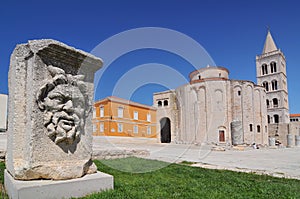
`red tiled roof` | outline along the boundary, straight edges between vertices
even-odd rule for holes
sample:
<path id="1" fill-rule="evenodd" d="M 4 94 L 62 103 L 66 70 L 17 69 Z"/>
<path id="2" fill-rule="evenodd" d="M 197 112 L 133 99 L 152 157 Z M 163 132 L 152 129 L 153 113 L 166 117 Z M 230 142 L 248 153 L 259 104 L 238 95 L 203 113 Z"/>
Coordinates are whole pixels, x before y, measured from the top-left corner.
<path id="1" fill-rule="evenodd" d="M 130 105 L 141 107 L 149 109 L 156 110 L 156 108 L 155 107 L 143 104 L 142 104 L 135 102 L 125 99 L 114 96 L 111 96 L 107 97 L 98 101 L 95 102 L 95 104 L 98 104 L 106 100 L 117 102 L 125 104 Z"/>
<path id="2" fill-rule="evenodd" d="M 300 114 L 290 114 L 290 117 L 300 117 Z"/>

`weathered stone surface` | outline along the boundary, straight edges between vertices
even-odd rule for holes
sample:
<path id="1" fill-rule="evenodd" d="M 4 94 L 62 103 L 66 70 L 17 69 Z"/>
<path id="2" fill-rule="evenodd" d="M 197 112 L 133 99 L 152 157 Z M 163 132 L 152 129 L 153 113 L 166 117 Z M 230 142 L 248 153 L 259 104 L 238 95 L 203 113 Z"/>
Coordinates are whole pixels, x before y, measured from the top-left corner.
<path id="1" fill-rule="evenodd" d="M 109 149 L 111 150 L 100 150 L 94 151 L 92 156 L 94 160 L 95 159 L 99 159 L 97 160 L 106 159 L 114 159 L 119 158 L 136 157 L 146 157 L 150 156 L 150 154 L 149 150 L 139 149 L 131 149 L 117 150 L 113 150 Z"/>
<path id="2" fill-rule="evenodd" d="M 113 189 L 113 176 L 100 172 L 99 172 L 79 178 L 68 180 L 61 180 L 57 181 L 49 180 L 36 180 L 26 181 L 16 180 L 5 170 L 4 174 L 5 184 L 6 190 L 10 198 L 25 199 L 33 198 L 46 199 L 54 199 L 65 198 L 63 199 L 78 197 L 82 197 L 86 195 L 105 190 L 109 189 Z"/>
<path id="3" fill-rule="evenodd" d="M 87 173 L 91 173 L 96 172 L 96 166 L 91 162 L 92 148 L 92 122 L 91 124 L 92 115 L 91 106 L 93 102 L 93 86 L 94 74 L 102 65 L 102 60 L 80 50 L 75 49 L 57 41 L 51 40 L 32 40 L 25 44 L 17 45 L 11 57 L 9 76 L 9 118 L 7 152 L 7 171 L 16 179 L 26 180 L 37 179 L 68 179 L 81 177 Z"/>

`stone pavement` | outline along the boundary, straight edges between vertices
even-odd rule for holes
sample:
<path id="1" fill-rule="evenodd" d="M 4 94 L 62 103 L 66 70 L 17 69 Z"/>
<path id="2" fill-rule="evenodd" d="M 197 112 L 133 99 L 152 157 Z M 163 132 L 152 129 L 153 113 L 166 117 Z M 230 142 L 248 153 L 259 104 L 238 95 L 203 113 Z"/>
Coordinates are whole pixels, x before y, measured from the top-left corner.
<path id="1" fill-rule="evenodd" d="M 260 174 L 266 174 L 278 177 L 282 177 L 300 179 L 300 148 L 261 149 L 256 149 L 247 148 L 243 151 L 234 150 L 232 149 L 224 151 L 212 151 L 210 146 L 185 145 L 173 144 L 165 144 L 157 143 L 157 139 L 139 138 L 115 137 L 102 137 L 94 137 L 93 145 L 93 149 L 95 153 L 102 150 L 111 151 L 133 150 L 138 151 L 148 151 L 148 154 L 145 158 L 160 160 L 168 162 L 176 162 L 187 161 L 196 163 L 193 166 L 215 169 L 222 169 L 245 172 L 252 172 Z M 0 152 L 6 149 L 6 134 L 0 134 Z"/>
<path id="2" fill-rule="evenodd" d="M 211 150 L 211 146 L 198 146 L 193 144 L 189 145 L 169 144 L 165 144 L 157 143 L 157 139 L 133 138 L 109 137 L 94 137 L 94 151 L 101 150 L 102 146 L 107 149 L 116 150 L 132 149 L 141 150 L 148 150 L 151 154 L 146 158 L 160 160 L 170 162 L 176 162 L 187 161 L 196 163 L 192 166 L 197 166 L 205 168 L 230 170 L 242 172 L 250 172 L 260 174 L 264 174 L 281 177 L 300 179 L 300 147 L 298 148 L 262 149 L 257 149 L 247 148 L 243 151 L 230 149 L 225 151 L 215 151 Z"/>

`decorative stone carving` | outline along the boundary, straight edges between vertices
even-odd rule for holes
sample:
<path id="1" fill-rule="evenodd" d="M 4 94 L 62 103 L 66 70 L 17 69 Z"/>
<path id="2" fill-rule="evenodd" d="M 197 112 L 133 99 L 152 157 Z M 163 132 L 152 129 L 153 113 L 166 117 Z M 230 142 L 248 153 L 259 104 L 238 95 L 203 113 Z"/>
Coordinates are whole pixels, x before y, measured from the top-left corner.
<path id="1" fill-rule="evenodd" d="M 71 144 L 76 141 L 77 143 L 80 138 L 80 133 L 85 130 L 83 128 L 86 115 L 90 110 L 91 105 L 87 97 L 88 91 L 85 83 L 81 80 L 85 79 L 83 75 L 72 76 L 72 75 L 65 74 L 64 70 L 50 65 L 48 68 L 49 72 L 51 73 L 52 79 L 48 80 L 38 91 L 37 96 L 37 102 L 39 107 L 41 111 L 44 111 L 44 125 L 47 129 L 47 135 L 57 144 L 64 142 L 66 145 Z"/>
<path id="2" fill-rule="evenodd" d="M 6 164 L 7 170 L 14 179 L 24 180 L 39 179 L 54 179 L 56 180 L 78 178 L 83 176 L 88 173 L 92 173 L 96 172 L 96 167 L 91 160 L 92 152 L 92 115 L 93 89 L 94 74 L 102 65 L 102 60 L 82 51 L 75 49 L 57 41 L 51 40 L 34 40 L 24 44 L 17 45 L 11 57 L 11 61 L 9 75 L 9 116 L 7 152 Z"/>

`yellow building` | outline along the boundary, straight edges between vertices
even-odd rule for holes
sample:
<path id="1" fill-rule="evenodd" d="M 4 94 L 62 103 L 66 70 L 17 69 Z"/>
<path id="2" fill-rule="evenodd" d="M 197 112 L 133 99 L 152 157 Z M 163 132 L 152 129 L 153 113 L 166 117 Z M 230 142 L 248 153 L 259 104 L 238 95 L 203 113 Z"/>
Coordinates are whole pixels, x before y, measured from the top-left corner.
<path id="1" fill-rule="evenodd" d="M 93 136 L 118 136 L 139 137 L 143 137 L 156 138 L 156 108 L 116 97 L 112 96 L 95 102 L 94 106 L 93 129 Z"/>

